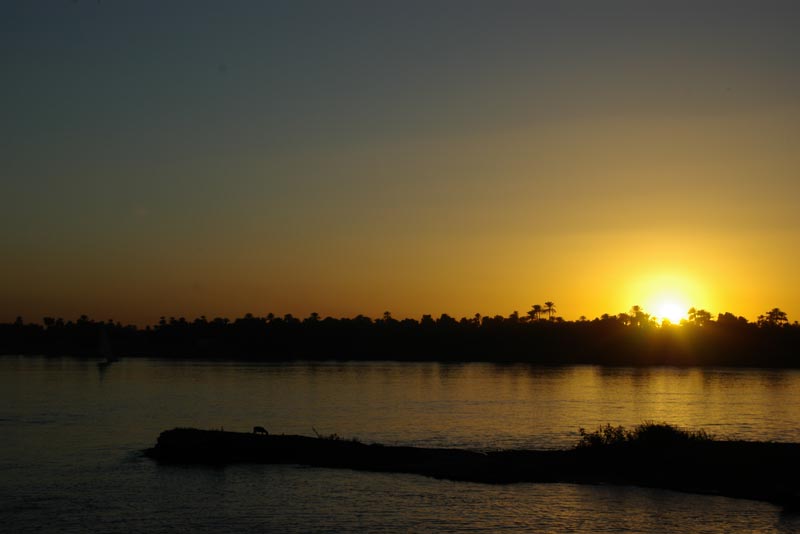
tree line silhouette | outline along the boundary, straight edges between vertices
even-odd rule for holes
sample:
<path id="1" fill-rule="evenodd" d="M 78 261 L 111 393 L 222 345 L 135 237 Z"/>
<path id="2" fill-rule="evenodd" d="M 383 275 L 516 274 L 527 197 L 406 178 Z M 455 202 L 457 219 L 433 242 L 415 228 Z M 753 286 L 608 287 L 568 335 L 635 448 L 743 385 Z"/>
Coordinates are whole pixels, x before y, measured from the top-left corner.
<path id="1" fill-rule="evenodd" d="M 536 304 L 525 314 L 461 317 L 423 315 L 421 319 L 396 319 L 388 311 L 376 320 L 361 314 L 351 318 L 322 317 L 315 312 L 302 319 L 289 314 L 258 316 L 248 314 L 232 321 L 225 318 L 161 318 L 157 324 L 142 328 L 117 322 L 93 320 L 84 315 L 73 322 L 46 316 L 41 323 L 25 323 L 21 317 L 12 323 L 0 324 L 0 354 L 104 356 L 100 341 L 117 356 L 181 357 L 269 361 L 310 360 L 480 361 L 543 364 L 668 365 L 800 367 L 800 324 L 789 322 L 786 313 L 774 307 L 753 322 L 729 312 L 719 313 L 715 319 L 707 310 L 691 308 L 678 326 L 665 320 L 660 323 L 638 305 L 624 313 L 568 322 L 558 315 L 555 304 L 549 300 L 542 305 Z"/>

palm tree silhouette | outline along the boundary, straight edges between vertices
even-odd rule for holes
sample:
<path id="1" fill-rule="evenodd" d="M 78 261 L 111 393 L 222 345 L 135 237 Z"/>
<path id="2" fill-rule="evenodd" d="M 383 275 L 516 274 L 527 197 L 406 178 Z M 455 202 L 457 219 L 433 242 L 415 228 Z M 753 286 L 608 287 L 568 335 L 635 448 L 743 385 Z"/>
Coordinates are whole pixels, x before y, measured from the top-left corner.
<path id="1" fill-rule="evenodd" d="M 552 316 L 556 311 L 554 303 L 551 301 L 546 301 L 544 304 L 545 306 L 543 311 L 548 314 L 548 320 L 552 320 Z"/>
<path id="2" fill-rule="evenodd" d="M 542 306 L 538 304 L 533 304 L 531 310 L 527 312 L 527 314 L 530 318 L 532 320 L 539 320 L 541 316 L 542 310 Z"/>

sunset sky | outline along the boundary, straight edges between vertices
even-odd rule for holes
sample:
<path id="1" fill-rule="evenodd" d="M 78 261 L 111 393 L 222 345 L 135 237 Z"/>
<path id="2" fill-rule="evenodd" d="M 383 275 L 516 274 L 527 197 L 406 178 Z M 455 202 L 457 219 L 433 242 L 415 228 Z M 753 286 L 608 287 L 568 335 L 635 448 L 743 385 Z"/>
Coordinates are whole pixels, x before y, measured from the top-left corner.
<path id="1" fill-rule="evenodd" d="M 246 313 L 377 317 L 388 309 L 396 317 L 525 313 L 532 304 L 552 300 L 565 320 L 626 311 L 635 303 L 656 314 L 666 304 L 737 313 L 751 320 L 775 306 L 800 320 L 800 2 L 600 1 L 528 2 L 308 2 L 20 1 L 0 3 L 0 321 L 83 315 L 151 325 L 161 316 L 240 316 Z"/>

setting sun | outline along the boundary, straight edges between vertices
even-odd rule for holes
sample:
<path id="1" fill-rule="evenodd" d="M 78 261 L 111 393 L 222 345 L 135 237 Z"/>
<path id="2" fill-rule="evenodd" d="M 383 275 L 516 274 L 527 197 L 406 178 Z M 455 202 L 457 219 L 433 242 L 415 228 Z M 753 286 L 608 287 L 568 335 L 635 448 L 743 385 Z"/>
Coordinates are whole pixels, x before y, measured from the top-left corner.
<path id="1" fill-rule="evenodd" d="M 675 324 L 679 324 L 682 319 L 686 319 L 687 308 L 683 305 L 674 300 L 664 300 L 654 309 L 654 313 L 659 320 L 667 320 L 671 323 Z"/>
<path id="2" fill-rule="evenodd" d="M 672 273 L 660 273 L 647 275 L 640 278 L 631 285 L 629 297 L 630 301 L 641 305 L 643 309 L 659 322 L 666 320 L 674 324 L 680 324 L 681 320 L 686 319 L 688 310 L 692 306 L 707 307 L 709 299 L 706 288 L 690 275 L 686 274 L 677 274 L 678 270 Z"/>

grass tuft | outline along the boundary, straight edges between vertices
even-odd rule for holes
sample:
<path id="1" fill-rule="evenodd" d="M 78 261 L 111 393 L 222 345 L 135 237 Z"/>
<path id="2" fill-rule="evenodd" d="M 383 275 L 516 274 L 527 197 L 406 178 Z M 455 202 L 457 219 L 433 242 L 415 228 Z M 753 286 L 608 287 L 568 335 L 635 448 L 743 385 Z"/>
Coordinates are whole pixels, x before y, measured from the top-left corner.
<path id="1" fill-rule="evenodd" d="M 344 438 L 340 436 L 336 433 L 332 433 L 327 435 L 321 434 L 312 426 L 312 430 L 318 439 L 333 441 L 348 441 L 354 443 L 362 443 L 357 437 L 355 437 L 348 439 Z"/>

